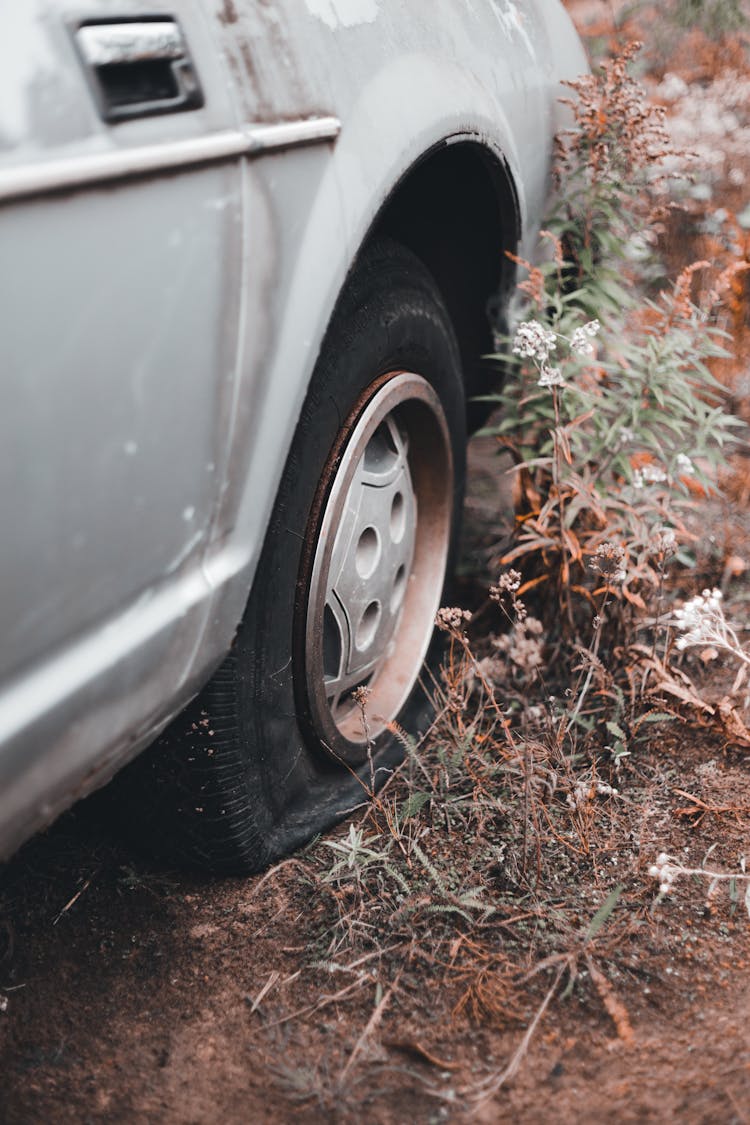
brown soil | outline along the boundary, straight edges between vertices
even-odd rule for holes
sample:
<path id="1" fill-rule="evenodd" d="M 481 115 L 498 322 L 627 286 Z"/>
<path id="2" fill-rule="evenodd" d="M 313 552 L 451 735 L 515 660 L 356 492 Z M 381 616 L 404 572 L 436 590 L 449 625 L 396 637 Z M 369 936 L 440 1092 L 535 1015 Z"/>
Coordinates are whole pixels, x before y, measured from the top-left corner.
<path id="1" fill-rule="evenodd" d="M 750 1116 L 750 923 L 742 903 L 732 904 L 725 887 L 709 902 L 705 883 L 685 881 L 658 907 L 646 868 L 661 849 L 695 866 L 711 848 L 710 867 L 732 871 L 747 848 L 750 811 L 749 754 L 726 748 L 705 730 L 688 730 L 645 752 L 621 784 L 622 804 L 616 825 L 579 870 L 560 859 L 559 896 L 570 924 L 585 929 L 615 883 L 625 884 L 615 930 L 595 954 L 607 983 L 599 991 L 583 966 L 569 999 L 555 998 L 536 1031 L 516 1076 L 483 1104 L 471 1100 L 476 1084 L 504 1070 L 554 979 L 554 969 L 543 971 L 479 1017 L 454 1014 L 467 980 L 447 974 L 445 960 L 418 948 L 400 955 L 405 966 L 379 1023 L 365 1034 L 388 975 L 388 951 L 351 972 L 315 964 L 325 947 L 331 921 L 329 905 L 291 862 L 268 879 L 204 880 L 151 868 L 108 839 L 83 807 L 28 846 L 5 871 L 0 953 L 0 1117 L 6 1124 L 157 1121 L 171 1123 L 330 1121 L 553 1121 L 747 1122 Z M 528 901 L 513 908 L 509 897 L 505 920 L 492 933 L 499 950 L 529 939 L 522 922 Z"/>
<path id="2" fill-rule="evenodd" d="M 455 1121 L 748 1123 L 750 1114 L 750 923 L 741 888 L 709 888 L 703 879 L 684 878 L 662 902 L 647 869 L 661 851 L 690 866 L 737 872 L 743 856 L 750 860 L 750 748 L 706 726 L 671 723 L 638 748 L 617 776 L 618 795 L 590 797 L 581 855 L 550 837 L 546 907 L 503 876 L 495 876 L 498 913 L 484 923 L 457 927 L 452 938 L 426 945 L 400 931 L 392 946 L 373 941 L 360 960 L 345 942 L 331 952 L 343 891 L 320 883 L 320 846 L 278 867 L 268 876 L 217 881 L 164 870 L 135 856 L 105 831 L 96 800 L 79 807 L 30 844 L 2 871 L 0 887 L 0 1120 L 6 1125 L 46 1123 L 179 1123 Z M 468 509 L 474 557 L 491 535 L 482 516 L 507 504 L 490 451 L 477 449 Z M 689 670 L 709 698 L 720 698 L 734 670 L 693 660 Z M 568 6 L 607 35 L 614 5 L 587 2 Z M 586 940 L 595 913 L 618 884 L 623 895 L 600 931 Z M 741 577 L 729 592 L 736 620 L 745 614 L 750 586 Z M 749 555 L 750 535 L 732 526 L 733 559 Z M 517 1051 L 518 1070 L 501 1084 L 497 1081 Z M 566 957 L 567 966 L 548 1006 L 542 1009 Z"/>

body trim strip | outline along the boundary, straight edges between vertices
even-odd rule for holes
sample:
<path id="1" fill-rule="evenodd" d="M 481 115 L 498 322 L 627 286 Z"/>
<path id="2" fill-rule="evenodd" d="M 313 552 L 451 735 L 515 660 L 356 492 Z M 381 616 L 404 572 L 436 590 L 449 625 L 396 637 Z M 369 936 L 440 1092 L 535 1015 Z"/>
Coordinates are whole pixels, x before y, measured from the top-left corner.
<path id="1" fill-rule="evenodd" d="M 133 177 L 139 177 L 247 157 L 253 157 L 294 147 L 336 140 L 341 128 L 340 120 L 332 116 L 270 124 L 251 124 L 239 130 L 229 130 L 193 139 L 175 141 L 70 158 L 39 162 L 0 170 L 0 203 L 62 191 L 78 190 Z"/>

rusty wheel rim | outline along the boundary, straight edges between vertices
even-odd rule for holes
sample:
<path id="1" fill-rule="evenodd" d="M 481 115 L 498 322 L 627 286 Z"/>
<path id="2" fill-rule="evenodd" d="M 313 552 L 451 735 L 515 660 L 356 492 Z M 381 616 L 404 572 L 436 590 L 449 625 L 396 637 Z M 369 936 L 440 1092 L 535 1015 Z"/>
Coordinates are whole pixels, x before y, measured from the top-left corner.
<path id="1" fill-rule="evenodd" d="M 344 426 L 324 470 L 316 506 L 320 514 L 304 616 L 304 662 L 307 703 L 313 726 L 323 745 L 338 758 L 361 762 L 370 745 L 398 716 L 415 687 L 429 644 L 445 578 L 452 522 L 453 464 L 449 431 L 440 400 L 426 379 L 412 372 L 392 372 L 376 380 L 363 395 Z M 362 686 L 368 689 L 364 713 L 355 693 Z"/>

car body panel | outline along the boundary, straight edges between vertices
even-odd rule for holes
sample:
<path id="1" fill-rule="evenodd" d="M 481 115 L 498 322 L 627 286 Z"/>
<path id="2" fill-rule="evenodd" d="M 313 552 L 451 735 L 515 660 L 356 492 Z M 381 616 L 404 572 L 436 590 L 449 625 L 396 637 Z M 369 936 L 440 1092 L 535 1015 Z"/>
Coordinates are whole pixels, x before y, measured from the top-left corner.
<path id="1" fill-rule="evenodd" d="M 75 192 L 41 194 L 0 207 L 0 301 L 4 324 L 0 338 L 5 406 L 0 422 L 3 520 L 0 674 L 0 789 L 2 806 L 23 808 L 30 793 L 45 793 L 36 815 L 46 817 L 76 779 L 163 718 L 165 702 L 181 691 L 203 628 L 212 592 L 200 567 L 221 481 L 220 471 L 236 376 L 244 219 L 239 165 L 233 162 L 198 168 L 190 174 L 161 175 Z M 206 94 L 206 109 L 107 127 L 100 119 L 75 50 L 67 9 L 40 1 L 0 14 L 0 41 L 17 45 L 0 77 L 0 178 L 20 167 L 36 171 L 84 162 L 92 156 L 206 136 L 237 125 L 236 112 L 198 6 L 184 1 L 175 12 L 192 44 Z M 112 12 L 112 3 L 80 5 L 77 20 Z M 144 5 L 117 2 L 117 16 L 138 12 Z"/>
<path id="2" fill-rule="evenodd" d="M 395 0 L 182 0 L 157 9 L 139 0 L 90 0 L 73 8 L 51 0 L 35 0 L 18 12 L 0 14 L 0 43 L 15 43 L 18 60 L 0 72 L 0 201 L 16 173 L 83 177 L 76 188 L 42 187 L 0 204 L 0 292 L 5 325 L 0 346 L 8 407 L 0 420 L 0 494 L 6 531 L 0 562 L 0 732 L 0 855 L 143 747 L 194 693 L 228 650 L 246 601 L 279 481 L 326 327 L 350 267 L 384 204 L 420 158 L 447 142 L 480 144 L 512 177 L 527 251 L 544 203 L 559 77 L 572 77 L 586 66 L 580 46 L 557 2 L 515 4 L 507 0 L 418 0 L 406 10 Z M 99 117 L 70 31 L 82 20 L 164 15 L 179 19 L 205 94 L 204 108 L 107 125 Z M 315 144 L 303 144 L 315 119 L 339 119 Z"/>

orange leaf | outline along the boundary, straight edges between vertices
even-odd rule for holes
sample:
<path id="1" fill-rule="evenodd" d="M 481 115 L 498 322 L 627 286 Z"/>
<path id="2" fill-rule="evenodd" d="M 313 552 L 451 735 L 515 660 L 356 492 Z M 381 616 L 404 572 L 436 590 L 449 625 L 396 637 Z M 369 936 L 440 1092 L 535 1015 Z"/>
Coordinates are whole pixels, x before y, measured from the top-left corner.
<path id="1" fill-rule="evenodd" d="M 635 592 L 629 590 L 627 586 L 622 586 L 623 594 L 628 601 L 640 609 L 646 611 L 647 607 L 643 598 Z"/>
<path id="2" fill-rule="evenodd" d="M 528 581 L 520 586 L 517 592 L 520 597 L 523 594 L 541 584 L 549 579 L 549 574 L 545 574 Z"/>

